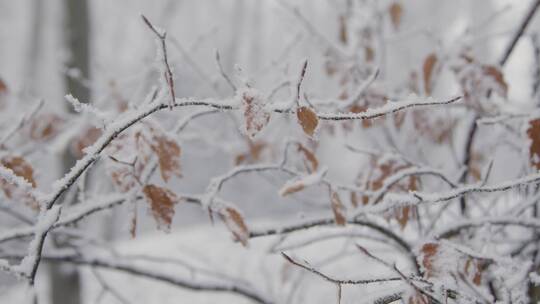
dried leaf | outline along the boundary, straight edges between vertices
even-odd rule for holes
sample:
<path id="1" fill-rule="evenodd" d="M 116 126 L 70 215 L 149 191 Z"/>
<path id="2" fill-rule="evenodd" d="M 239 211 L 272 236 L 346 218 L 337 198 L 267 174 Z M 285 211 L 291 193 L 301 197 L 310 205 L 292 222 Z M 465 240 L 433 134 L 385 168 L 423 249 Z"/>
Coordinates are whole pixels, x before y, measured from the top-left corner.
<path id="1" fill-rule="evenodd" d="M 158 228 L 168 232 L 170 228 L 175 211 L 174 210 L 174 206 L 178 199 L 174 193 L 167 189 L 152 184 L 144 185 L 143 192 L 145 197 L 150 205 L 154 218 L 158 224 Z"/>
<path id="2" fill-rule="evenodd" d="M 436 55 L 437 54 L 432 53 L 428 55 L 424 61 L 423 66 L 424 88 L 427 95 L 431 95 L 432 91 L 433 77 L 434 72 L 438 59 Z"/>
<path id="3" fill-rule="evenodd" d="M 375 53 L 374 49 L 370 46 L 366 46 L 365 48 L 364 46 L 364 58 L 366 62 L 373 62 L 373 61 L 375 57 Z"/>
<path id="4" fill-rule="evenodd" d="M 94 127 L 89 127 L 80 135 L 76 137 L 73 141 L 71 146 L 71 150 L 72 154 L 78 158 L 81 158 L 84 154 L 84 149 L 92 144 L 100 137 L 102 133 L 101 129 Z"/>
<path id="5" fill-rule="evenodd" d="M 356 193 L 353 191 L 351 191 L 350 195 L 350 199 L 351 203 L 354 208 L 358 207 L 358 201 Z"/>
<path id="6" fill-rule="evenodd" d="M 396 213 L 395 217 L 400 226 L 401 229 L 403 230 L 406 226 L 410 218 L 412 211 L 412 207 L 410 206 L 406 206 L 404 207 L 400 207 L 396 208 L 395 213 Z"/>
<path id="7" fill-rule="evenodd" d="M 297 181 L 299 182 L 288 184 L 287 184 L 280 190 L 279 194 L 282 196 L 286 196 L 290 194 L 298 192 L 304 189 L 305 187 L 305 186 L 301 181 Z"/>
<path id="8" fill-rule="evenodd" d="M 249 238 L 249 231 L 247 226 L 240 212 L 234 208 L 229 206 L 224 208 L 225 209 L 220 210 L 219 214 L 221 218 L 224 222 L 235 238 L 235 240 L 239 241 L 243 246 L 247 246 Z"/>
<path id="9" fill-rule="evenodd" d="M 529 122 L 529 126 L 526 132 L 529 139 L 530 139 L 529 154 L 531 165 L 540 171 L 540 119 L 535 119 L 530 121 Z"/>
<path id="10" fill-rule="evenodd" d="M 339 18 L 339 39 L 343 44 L 347 44 L 348 40 L 347 25 L 346 21 L 347 21 L 345 16 L 341 15 Z"/>
<path id="11" fill-rule="evenodd" d="M 242 106 L 244 115 L 245 129 L 248 136 L 252 138 L 268 124 L 270 118 L 270 114 L 264 108 L 264 101 L 262 97 L 259 93 L 252 89 L 247 89 L 238 93 L 241 95 Z"/>
<path id="12" fill-rule="evenodd" d="M 161 176 L 166 183 L 173 174 L 181 178 L 180 167 L 180 158 L 181 150 L 176 141 L 172 140 L 165 136 L 155 136 L 153 145 L 151 146 L 153 151 L 157 154 L 158 160 Z"/>
<path id="13" fill-rule="evenodd" d="M 50 139 L 59 133 L 64 122 L 64 120 L 55 114 L 41 114 L 34 118 L 30 126 L 30 138 L 34 140 L 39 140 L 44 141 Z"/>
<path id="14" fill-rule="evenodd" d="M 439 244 L 435 243 L 426 243 L 422 246 L 421 251 L 423 257 L 422 260 L 422 265 L 426 271 L 426 275 L 427 277 L 431 277 L 434 273 L 434 261 L 438 252 L 439 248 Z"/>
<path id="15" fill-rule="evenodd" d="M 133 170 L 126 166 L 116 166 L 115 168 L 111 168 L 110 173 L 113 183 L 119 190 L 123 192 L 127 192 L 137 185 L 137 181 L 135 176 L 133 174 Z"/>
<path id="16" fill-rule="evenodd" d="M 27 181 L 35 188 L 36 184 L 35 180 L 33 176 L 33 170 L 32 166 L 21 157 L 19 156 L 4 156 L 0 161 L 3 166 L 7 168 L 12 170 L 14 174 L 25 179 Z"/>
<path id="17" fill-rule="evenodd" d="M 332 191 L 331 194 L 331 207 L 334 214 L 334 218 L 337 225 L 342 226 L 344 226 L 346 223 L 345 208 L 341 201 L 337 192 Z"/>
<path id="18" fill-rule="evenodd" d="M 261 141 L 252 141 L 252 140 L 248 138 L 247 142 L 249 147 L 249 151 L 238 155 L 235 158 L 235 165 L 239 165 L 241 164 L 248 163 L 250 164 L 255 163 L 260 160 L 262 154 L 264 150 L 268 145 L 265 142 Z"/>
<path id="19" fill-rule="evenodd" d="M 429 298 L 423 294 L 419 292 L 415 292 L 414 295 L 410 296 L 408 299 L 407 303 L 410 304 L 429 304 L 430 302 Z"/>
<path id="20" fill-rule="evenodd" d="M 311 173 L 317 171 L 318 167 L 318 161 L 314 153 L 302 145 L 303 144 L 298 143 L 298 151 L 301 152 L 309 164 L 309 166 L 306 164 L 309 173 Z"/>
<path id="21" fill-rule="evenodd" d="M 503 74 L 500 69 L 494 66 L 487 65 L 483 65 L 485 66 L 482 66 L 483 73 L 488 77 L 492 78 L 493 81 L 498 85 L 499 89 L 500 90 L 496 90 L 504 97 L 507 97 L 508 89 L 508 85 L 505 80 Z"/>
<path id="22" fill-rule="evenodd" d="M 297 113 L 297 117 L 299 122 L 303 129 L 304 133 L 311 137 L 313 137 L 313 136 L 318 125 L 318 118 L 316 114 L 311 108 L 303 106 L 303 107 L 298 108 Z"/>
<path id="23" fill-rule="evenodd" d="M 0 78 L 0 94 L 8 93 L 6 92 L 8 91 L 6 83 Z"/>
<path id="24" fill-rule="evenodd" d="M 130 223 L 129 231 L 132 238 L 135 238 L 136 236 L 137 224 L 137 208 L 135 203 L 133 206 L 132 217 Z"/>
<path id="25" fill-rule="evenodd" d="M 478 259 L 470 258 L 466 261 L 464 269 L 465 274 L 471 278 L 472 278 L 473 283 L 478 286 L 481 284 L 482 280 L 482 274 L 483 268 L 481 263 Z"/>
<path id="26" fill-rule="evenodd" d="M 401 22 L 403 11 L 402 5 L 397 2 L 395 2 L 390 5 L 389 10 L 390 17 L 393 25 L 396 30 L 399 29 Z"/>
<path id="27" fill-rule="evenodd" d="M 25 179 L 31 186 L 35 188 L 36 184 L 35 180 L 33 176 L 33 167 L 20 156 L 14 156 L 8 155 L 3 157 L 0 161 L 1 164 L 5 167 L 12 170 L 14 174 L 20 177 Z M 35 210 L 39 210 L 39 202 L 31 195 L 23 190 L 12 184 L 0 178 L 0 187 L 4 193 L 7 198 L 12 199 L 16 199 L 22 201 L 31 208 Z"/>

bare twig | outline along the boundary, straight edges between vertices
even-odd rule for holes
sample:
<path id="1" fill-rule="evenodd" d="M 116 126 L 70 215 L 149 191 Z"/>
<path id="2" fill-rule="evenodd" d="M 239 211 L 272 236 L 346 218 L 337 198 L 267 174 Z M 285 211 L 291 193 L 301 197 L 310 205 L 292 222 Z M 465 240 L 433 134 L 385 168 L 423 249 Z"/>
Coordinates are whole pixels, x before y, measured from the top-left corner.
<path id="1" fill-rule="evenodd" d="M 530 7 L 518 28 L 517 32 L 516 32 L 508 46 L 506 48 L 504 53 L 499 62 L 500 66 L 504 66 L 512 53 L 517 43 L 522 36 L 532 19 L 540 5 L 540 0 L 535 0 Z"/>
<path id="2" fill-rule="evenodd" d="M 169 104 L 169 108 L 171 111 L 175 102 L 175 96 L 173 75 L 168 61 L 167 51 L 166 44 L 166 32 L 158 29 L 143 15 L 141 15 L 144 22 L 157 37 L 161 41 L 162 58 L 165 69 L 164 76 L 166 80 L 169 90 L 171 97 Z"/>
<path id="3" fill-rule="evenodd" d="M 236 92 L 237 88 L 234 84 L 230 78 L 225 72 L 221 63 L 220 59 L 220 55 L 218 50 L 216 49 L 215 55 L 216 63 L 220 72 L 221 76 L 225 79 L 227 83 L 231 88 L 233 92 Z"/>
<path id="4" fill-rule="evenodd" d="M 396 281 L 400 281 L 402 279 L 399 277 L 394 277 L 374 279 L 364 279 L 360 280 L 344 279 L 337 279 L 329 276 L 321 272 L 310 265 L 306 261 L 305 263 L 301 263 L 297 261 L 288 255 L 281 251 L 281 254 L 286 260 L 292 264 L 302 268 L 308 271 L 313 273 L 329 282 L 333 283 L 337 285 L 362 285 L 375 283 Z"/>
<path id="5" fill-rule="evenodd" d="M 302 67 L 300 75 L 298 80 L 296 84 L 296 88 L 295 103 L 297 107 L 301 106 L 299 105 L 301 89 L 301 85 L 304 79 L 307 68 L 308 63 L 307 59 L 305 59 L 302 65 Z"/>

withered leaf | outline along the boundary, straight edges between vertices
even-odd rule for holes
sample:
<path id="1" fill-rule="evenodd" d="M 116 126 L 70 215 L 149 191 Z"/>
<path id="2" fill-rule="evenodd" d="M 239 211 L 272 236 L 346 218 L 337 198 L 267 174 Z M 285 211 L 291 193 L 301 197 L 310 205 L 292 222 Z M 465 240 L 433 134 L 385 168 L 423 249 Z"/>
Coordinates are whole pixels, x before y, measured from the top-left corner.
<path id="1" fill-rule="evenodd" d="M 30 138 L 34 140 L 47 140 L 53 137 L 58 134 L 64 122 L 64 120 L 55 114 L 41 114 L 34 118 L 30 126 Z"/>
<path id="2" fill-rule="evenodd" d="M 364 47 L 364 58 L 366 62 L 373 62 L 373 61 L 375 57 L 375 52 L 373 48 L 374 47 L 369 46 L 365 46 L 367 47 Z"/>
<path id="3" fill-rule="evenodd" d="M 298 151 L 302 153 L 302 154 L 309 164 L 309 165 L 306 164 L 309 173 L 311 173 L 317 171 L 318 167 L 318 161 L 314 153 L 307 148 L 302 145 L 303 144 L 298 143 Z"/>
<path id="4" fill-rule="evenodd" d="M 316 114 L 312 109 L 308 107 L 303 106 L 297 109 L 297 117 L 299 122 L 303 129 L 304 133 L 311 137 L 313 137 L 314 134 L 319 122 L 318 118 Z"/>
<path id="5" fill-rule="evenodd" d="M 345 226 L 346 222 L 345 208 L 341 201 L 337 192 L 333 191 L 331 193 L 331 206 L 336 224 L 340 226 Z"/>
<path id="6" fill-rule="evenodd" d="M 12 170 L 14 174 L 25 179 L 27 181 L 35 188 L 36 184 L 35 180 L 33 176 L 33 169 L 31 165 L 23 158 L 19 156 L 4 156 L 0 161 L 3 166 L 7 168 Z"/>
<path id="7" fill-rule="evenodd" d="M 422 266 L 425 268 L 427 277 L 431 277 L 434 273 L 434 261 L 438 252 L 439 246 L 439 244 L 430 242 L 431 243 L 426 243 L 422 246 L 421 251 L 423 257 L 422 262 Z"/>
<path id="8" fill-rule="evenodd" d="M 347 25 L 346 21 L 347 21 L 345 16 L 341 15 L 339 18 L 339 39 L 343 44 L 347 44 L 348 40 Z"/>
<path id="9" fill-rule="evenodd" d="M 241 96 L 243 112 L 244 112 L 245 127 L 247 135 L 252 138 L 265 127 L 268 123 L 270 118 L 270 114 L 264 109 L 264 101 L 260 95 L 256 91 L 252 91 L 248 89 L 248 90 L 238 93 L 242 95 Z"/>
<path id="10" fill-rule="evenodd" d="M 403 230 L 406 226 L 410 218 L 412 211 L 413 207 L 409 206 L 404 206 L 406 207 L 400 207 L 396 208 L 396 213 L 395 217 L 400 226 L 401 229 Z"/>
<path id="11" fill-rule="evenodd" d="M 175 141 L 170 139 L 165 136 L 154 136 L 154 144 L 151 146 L 153 151 L 158 155 L 158 161 L 162 179 L 167 182 L 173 174 L 181 177 L 180 168 L 180 159 L 181 149 Z"/>
<path id="12" fill-rule="evenodd" d="M 507 97 L 508 89 L 508 85 L 504 78 L 504 76 L 500 69 L 497 67 L 489 65 L 485 65 L 481 67 L 483 72 L 487 77 L 493 78 L 491 79 L 498 85 L 501 96 L 506 97 Z"/>
<path id="13" fill-rule="evenodd" d="M 7 86 L 5 82 L 0 78 L 0 94 L 6 93 L 7 91 Z"/>
<path id="14" fill-rule="evenodd" d="M 433 78 L 434 70 L 438 60 L 436 54 L 432 53 L 425 58 L 423 65 L 423 66 L 424 88 L 427 95 L 431 95 L 432 91 Z"/>
<path id="15" fill-rule="evenodd" d="M 152 184 L 144 185 L 143 192 L 147 201 L 150 205 L 154 218 L 156 221 L 159 229 L 161 229 L 165 231 L 169 231 L 175 211 L 174 206 L 178 199 L 174 193 L 167 189 Z"/>
<path id="16" fill-rule="evenodd" d="M 298 192 L 304 189 L 305 187 L 305 185 L 300 181 L 293 183 L 287 183 L 279 192 L 281 196 L 286 196 L 290 194 Z"/>
<path id="17" fill-rule="evenodd" d="M 32 187 L 36 188 L 36 183 L 33 174 L 33 170 L 32 166 L 21 157 L 19 156 L 8 155 L 3 157 L 0 161 L 1 164 L 5 167 L 12 170 L 14 174 L 26 180 Z M 35 210 L 39 210 L 39 202 L 30 194 L 21 189 L 18 188 L 18 186 L 12 184 L 0 178 L 0 187 L 4 193 L 7 198 L 12 199 L 17 199 L 22 201 L 31 208 Z"/>
<path id="18" fill-rule="evenodd" d="M 84 149 L 92 144 L 100 137 L 102 133 L 101 129 L 94 127 L 89 127 L 80 135 L 76 137 L 72 143 L 71 150 L 72 154 L 76 156 L 77 158 L 81 158 L 84 154 Z"/>
<path id="19" fill-rule="evenodd" d="M 465 274 L 471 278 L 472 278 L 473 283 L 478 286 L 481 284 L 482 280 L 482 273 L 483 269 L 482 264 L 478 259 L 470 258 L 466 261 L 464 269 Z"/>
<path id="20" fill-rule="evenodd" d="M 529 139 L 530 139 L 529 154 L 531 165 L 540 171 L 540 119 L 529 120 L 529 126 L 526 132 Z"/>
<path id="21" fill-rule="evenodd" d="M 229 206 L 224 208 L 220 210 L 219 214 L 221 218 L 224 222 L 235 238 L 235 240 L 239 241 L 243 246 L 247 246 L 249 238 L 249 230 L 245 222 L 243 217 L 239 211 L 234 208 Z"/>
<path id="22" fill-rule="evenodd" d="M 401 22 L 403 12 L 403 8 L 401 4 L 397 2 L 395 2 L 390 5 L 389 10 L 390 17 L 393 25 L 396 30 L 399 29 Z"/>

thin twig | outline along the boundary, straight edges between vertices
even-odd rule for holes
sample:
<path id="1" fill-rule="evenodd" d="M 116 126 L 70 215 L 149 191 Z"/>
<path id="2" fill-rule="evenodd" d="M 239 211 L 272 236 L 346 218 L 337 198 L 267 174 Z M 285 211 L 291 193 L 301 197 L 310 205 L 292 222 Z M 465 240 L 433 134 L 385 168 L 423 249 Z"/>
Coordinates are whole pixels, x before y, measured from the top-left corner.
<path id="1" fill-rule="evenodd" d="M 540 5 L 540 0 L 536 0 L 536 1 L 532 3 L 529 9 L 526 14 L 513 38 L 505 50 L 499 62 L 500 66 L 504 66 L 507 61 L 512 53 L 519 40 L 522 36 L 527 27 L 533 18 L 537 10 Z"/>
<path id="2" fill-rule="evenodd" d="M 296 89 L 295 102 L 297 107 L 300 107 L 299 102 L 300 101 L 301 85 L 304 79 L 307 68 L 308 63 L 307 59 L 305 59 L 302 65 L 302 67 L 300 75 L 296 85 Z"/>
<path id="3" fill-rule="evenodd" d="M 230 78 L 225 72 L 221 63 L 220 59 L 220 55 L 218 50 L 216 49 L 215 55 L 216 63 L 217 65 L 221 75 L 226 81 L 231 88 L 233 92 L 237 92 L 237 88 L 234 84 Z"/>
<path id="4" fill-rule="evenodd" d="M 396 281 L 400 281 L 402 279 L 398 277 L 381 278 L 377 279 L 364 279 L 360 280 L 344 279 L 337 279 L 329 276 L 321 272 L 313 267 L 307 263 L 301 263 L 297 261 L 288 255 L 281 251 L 281 254 L 286 260 L 292 264 L 302 268 L 317 275 L 325 280 L 334 284 L 341 285 L 362 285 L 375 283 Z"/>
<path id="5" fill-rule="evenodd" d="M 166 38 L 167 32 L 159 30 L 143 15 L 141 16 L 145 24 L 153 31 L 160 41 L 161 45 L 162 53 L 162 58 L 165 68 L 164 76 L 166 80 L 169 90 L 171 97 L 169 104 L 169 108 L 171 111 L 175 102 L 175 98 L 174 83 L 173 76 L 168 60 L 166 44 Z"/>

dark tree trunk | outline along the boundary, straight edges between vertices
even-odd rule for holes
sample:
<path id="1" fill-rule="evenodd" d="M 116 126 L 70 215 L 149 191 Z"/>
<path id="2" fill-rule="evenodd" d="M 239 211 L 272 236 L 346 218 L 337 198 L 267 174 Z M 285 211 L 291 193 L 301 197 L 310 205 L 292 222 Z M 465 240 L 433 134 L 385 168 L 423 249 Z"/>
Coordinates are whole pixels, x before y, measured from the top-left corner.
<path id="1" fill-rule="evenodd" d="M 65 45 L 69 52 L 68 60 L 65 67 L 70 70 L 65 76 L 65 87 L 66 93 L 70 93 L 82 102 L 90 102 L 90 91 L 87 85 L 90 73 L 89 68 L 89 12 L 87 0 L 64 0 L 65 20 Z M 80 281 L 79 274 L 76 267 L 72 266 L 56 264 L 51 264 L 50 268 L 51 280 L 51 303 L 58 304 L 73 304 L 82 302 L 81 298 Z M 66 172 L 74 165 L 75 159 L 67 146 L 63 156 L 63 172 Z M 71 199 L 77 197 L 72 195 L 65 195 L 62 204 L 72 204 Z M 78 70 L 76 74 L 70 73 L 74 70 Z"/>

